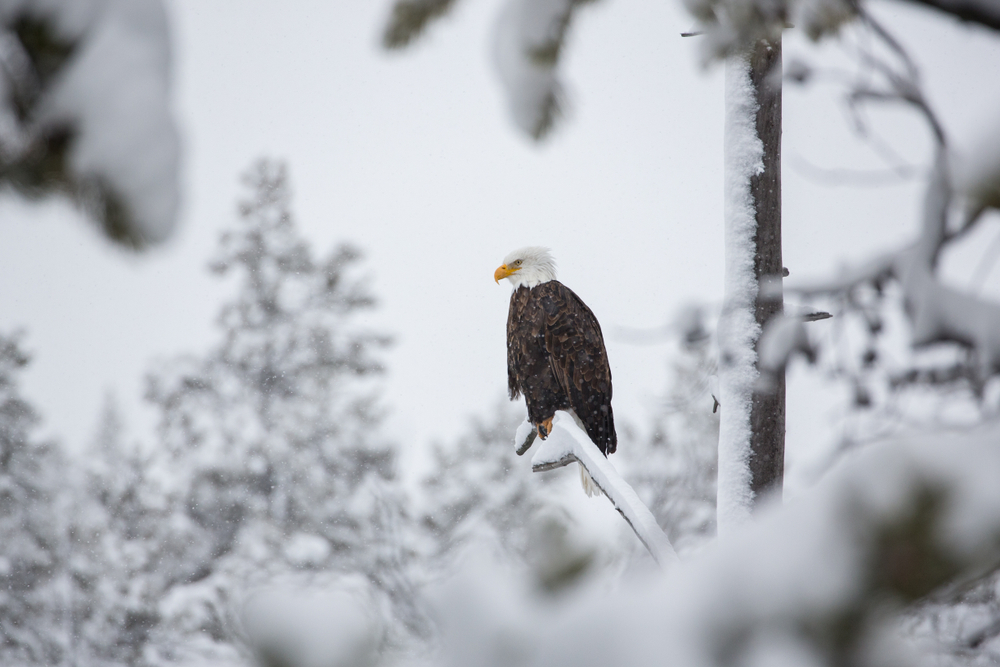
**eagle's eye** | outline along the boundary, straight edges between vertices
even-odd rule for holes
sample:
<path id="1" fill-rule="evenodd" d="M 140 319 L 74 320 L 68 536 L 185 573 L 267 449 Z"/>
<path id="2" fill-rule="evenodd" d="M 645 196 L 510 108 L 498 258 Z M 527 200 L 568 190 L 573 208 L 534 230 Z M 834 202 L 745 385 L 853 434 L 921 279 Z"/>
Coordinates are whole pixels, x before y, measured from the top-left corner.
<path id="1" fill-rule="evenodd" d="M 520 259 L 516 260 L 512 263 L 516 266 L 520 266 L 522 264 L 522 260 Z"/>

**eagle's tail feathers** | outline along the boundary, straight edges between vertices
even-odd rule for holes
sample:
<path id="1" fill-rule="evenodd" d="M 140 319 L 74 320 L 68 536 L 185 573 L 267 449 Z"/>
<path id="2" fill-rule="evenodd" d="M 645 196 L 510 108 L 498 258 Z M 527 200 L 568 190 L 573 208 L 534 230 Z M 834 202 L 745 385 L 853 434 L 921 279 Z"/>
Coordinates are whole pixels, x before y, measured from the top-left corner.
<path id="1" fill-rule="evenodd" d="M 598 486 L 581 462 L 579 466 L 581 481 L 583 488 L 588 497 L 593 497 L 601 495 L 602 492 L 599 486 Z"/>

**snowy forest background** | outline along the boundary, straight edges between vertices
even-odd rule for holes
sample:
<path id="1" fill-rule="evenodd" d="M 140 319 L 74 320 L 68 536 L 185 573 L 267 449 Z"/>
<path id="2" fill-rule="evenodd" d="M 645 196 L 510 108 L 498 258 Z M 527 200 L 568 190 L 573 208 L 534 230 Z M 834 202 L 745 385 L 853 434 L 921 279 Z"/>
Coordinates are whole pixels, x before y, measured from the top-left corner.
<path id="1" fill-rule="evenodd" d="M 243 167 L 236 214 L 228 216 L 206 267 L 218 283 L 210 343 L 148 361 L 142 392 L 156 427 L 149 435 L 131 436 L 120 398 L 107 393 L 94 434 L 72 437 L 75 448 L 42 430 L 45 418 L 23 387 L 34 358 L 47 354 L 32 332 L 5 320 L 0 344 L 0 663 L 15 665 L 265 664 L 270 665 L 423 664 L 994 664 L 1000 657 L 1000 602 L 996 572 L 1000 550 L 1000 307 L 996 303 L 1000 146 L 995 124 L 983 123 L 972 151 L 953 150 L 922 87 L 919 69 L 859 4 L 837 0 L 691 2 L 687 20 L 705 32 L 684 69 L 727 55 L 744 40 L 792 25 L 845 47 L 831 62 L 809 51 L 785 61 L 785 79 L 846 94 L 858 142 L 876 147 L 878 170 L 804 168 L 834 181 L 911 182 L 911 207 L 891 211 L 901 230 L 881 255 L 851 255 L 851 268 L 791 288 L 804 307 L 828 309 L 832 322 L 785 327 L 766 363 L 823 377 L 842 397 L 834 437 L 796 454 L 809 462 L 789 500 L 737 534 L 715 540 L 717 300 L 680 307 L 687 295 L 671 294 L 668 324 L 616 327 L 615 337 L 664 372 L 643 413 L 622 409 L 620 453 L 611 460 L 640 495 L 683 558 L 663 575 L 623 522 L 597 512 L 565 469 L 536 475 L 513 451 L 512 436 L 524 413 L 502 399 L 503 365 L 495 367 L 497 398 L 469 414 L 434 404 L 445 437 L 415 443 L 387 427 L 387 360 L 400 331 L 376 320 L 379 301 L 364 247 L 352 245 L 352 220 L 333 221 L 339 242 L 318 245 L 304 232 L 294 198 L 296 165 L 260 158 Z M 101 242 L 142 252 L 176 234 L 183 132 L 170 113 L 172 42 L 160 2 L 11 2 L 2 3 L 5 108 L 0 138 L 4 182 L 24 217 L 56 200 L 94 222 Z M 567 104 L 560 71 L 563 42 L 589 2 L 504 2 L 497 28 L 501 80 L 514 127 L 531 136 L 562 132 L 554 104 Z M 453 3 L 419 0 L 380 10 L 387 46 L 403 45 L 420 31 L 461 30 L 461 24 L 431 23 Z M 882 144 L 860 106 L 872 99 L 904 102 L 929 121 L 905 126 L 905 156 Z M 415 254 L 410 275 L 428 290 L 470 277 L 449 269 L 450 247 Z M 985 0 L 964 17 L 997 41 L 1000 13 Z M 959 245 L 972 281 L 956 285 L 945 251 Z M 485 278 L 508 249 L 535 239 L 504 239 L 475 274 Z M 825 405 L 830 395 L 812 390 L 808 399 Z M 506 313 L 506 294 L 490 308 Z"/>

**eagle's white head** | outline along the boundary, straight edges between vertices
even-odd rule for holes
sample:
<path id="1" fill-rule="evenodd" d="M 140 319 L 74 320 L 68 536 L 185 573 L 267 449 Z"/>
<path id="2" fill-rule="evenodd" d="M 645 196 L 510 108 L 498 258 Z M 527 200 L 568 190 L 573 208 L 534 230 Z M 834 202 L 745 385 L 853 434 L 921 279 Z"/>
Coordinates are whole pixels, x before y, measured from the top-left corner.
<path id="1" fill-rule="evenodd" d="M 511 252 L 506 256 L 502 265 L 496 269 L 494 276 L 497 283 L 503 278 L 507 278 L 515 289 L 523 285 L 530 288 L 556 278 L 556 264 L 548 249 L 543 247 L 526 247 Z"/>

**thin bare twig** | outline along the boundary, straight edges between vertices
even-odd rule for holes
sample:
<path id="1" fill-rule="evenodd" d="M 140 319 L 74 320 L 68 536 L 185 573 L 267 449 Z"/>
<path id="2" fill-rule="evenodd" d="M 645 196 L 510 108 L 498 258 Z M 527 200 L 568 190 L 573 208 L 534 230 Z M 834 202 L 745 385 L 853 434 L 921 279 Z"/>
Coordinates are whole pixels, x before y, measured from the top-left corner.
<path id="1" fill-rule="evenodd" d="M 1000 4 L 993 0 L 909 0 L 913 3 L 933 8 L 951 15 L 962 21 L 974 23 L 991 29 L 1000 31 Z"/>
<path id="2" fill-rule="evenodd" d="M 862 21 L 872 29 L 900 59 L 904 64 L 910 77 L 914 81 L 919 81 L 919 70 L 908 53 L 896 39 L 869 13 L 863 7 L 857 7 L 858 14 Z"/>
<path id="3" fill-rule="evenodd" d="M 828 185 L 862 187 L 881 187 L 911 180 L 920 174 L 920 169 L 911 165 L 902 164 L 896 167 L 868 170 L 821 167 L 812 163 L 800 155 L 792 155 L 792 168 L 808 179 Z"/>
<path id="4" fill-rule="evenodd" d="M 970 286 L 973 290 L 977 290 L 982 287 L 991 270 L 1000 256 L 1000 233 L 993 240 L 987 248 L 976 267 L 972 275 L 970 282 Z"/>

